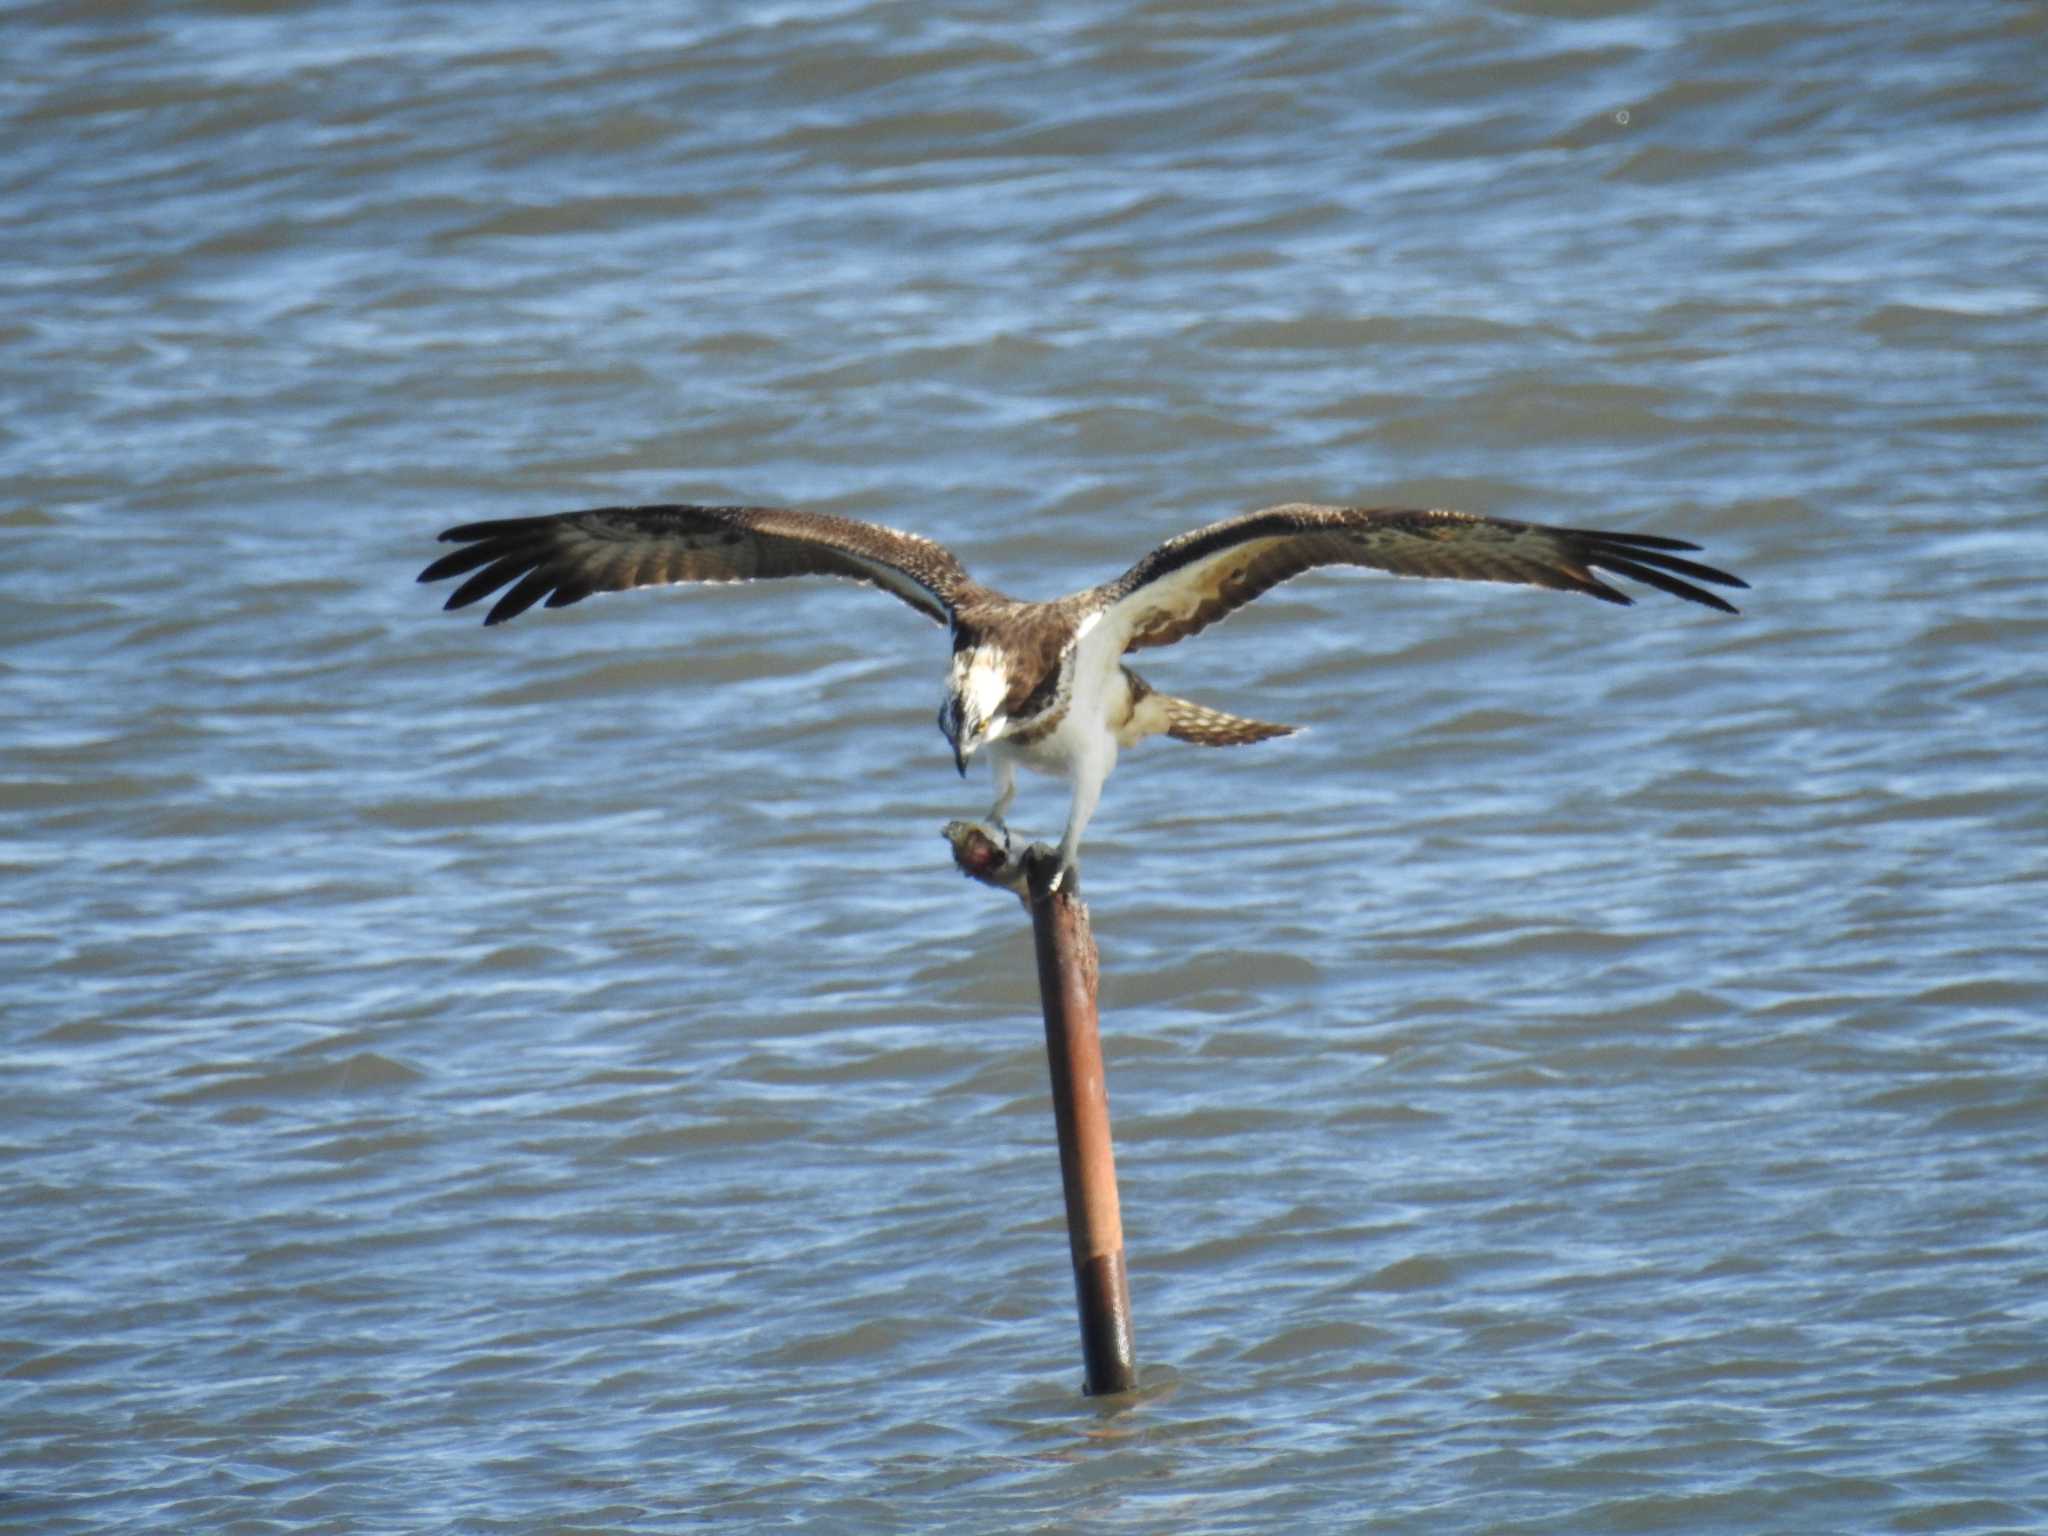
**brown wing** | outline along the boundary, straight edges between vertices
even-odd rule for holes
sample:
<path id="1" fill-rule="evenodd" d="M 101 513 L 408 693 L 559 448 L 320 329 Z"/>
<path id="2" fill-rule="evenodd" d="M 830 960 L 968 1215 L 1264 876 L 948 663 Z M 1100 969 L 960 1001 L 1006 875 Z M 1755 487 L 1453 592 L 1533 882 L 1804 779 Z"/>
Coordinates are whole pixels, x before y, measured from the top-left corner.
<path id="1" fill-rule="evenodd" d="M 1678 557 L 1697 545 L 1658 536 L 1557 528 L 1454 511 L 1362 509 L 1293 504 L 1245 514 L 1168 540 L 1098 593 L 1109 606 L 1105 619 L 1126 636 L 1126 650 L 1167 645 L 1201 630 L 1276 586 L 1312 568 L 1329 565 L 1366 566 L 1402 575 L 1518 583 L 1582 593 L 1627 606 L 1632 599 L 1597 579 L 1596 569 L 1635 579 L 1684 599 L 1733 614 L 1737 609 L 1694 581 L 1745 589 L 1747 583 L 1725 572 Z"/>
<path id="2" fill-rule="evenodd" d="M 857 520 L 775 508 L 663 505 L 609 508 L 473 523 L 447 529 L 440 539 L 465 546 L 431 563 L 417 579 L 428 583 L 470 573 L 444 605 L 451 610 L 468 606 L 511 584 L 485 617 L 488 626 L 510 619 L 543 599 L 550 608 L 574 603 L 594 593 L 659 584 L 742 581 L 818 574 L 860 581 L 890 592 L 940 624 L 949 623 L 958 598 L 975 586 L 951 552 L 930 540 Z"/>

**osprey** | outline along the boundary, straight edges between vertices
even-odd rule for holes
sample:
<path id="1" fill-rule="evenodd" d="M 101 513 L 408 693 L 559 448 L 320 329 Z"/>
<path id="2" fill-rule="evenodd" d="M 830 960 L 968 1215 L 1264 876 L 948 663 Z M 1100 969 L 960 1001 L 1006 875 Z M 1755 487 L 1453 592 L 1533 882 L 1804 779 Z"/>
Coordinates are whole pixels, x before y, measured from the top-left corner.
<path id="1" fill-rule="evenodd" d="M 1745 588 L 1736 576 L 1680 557 L 1699 546 L 1667 537 L 1552 527 L 1448 510 L 1367 509 L 1291 503 L 1248 513 L 1171 538 L 1113 580 L 1047 603 L 1016 600 L 975 582 L 952 552 L 926 538 L 838 516 L 764 507 L 673 505 L 607 508 L 464 524 L 439 535 L 462 546 L 426 567 L 421 583 L 467 575 L 445 607 L 462 609 L 509 585 L 484 620 L 494 626 L 541 602 L 559 608 L 596 593 L 653 585 L 821 575 L 861 581 L 891 594 L 950 630 L 952 658 L 937 719 L 961 774 L 983 748 L 992 762 L 995 798 L 986 818 L 1004 832 L 1019 764 L 1065 777 L 1074 787 L 1054 887 L 1076 866 L 1079 843 L 1120 750 L 1156 733 L 1205 746 L 1242 745 L 1292 733 L 1293 728 L 1242 718 L 1156 691 L 1122 660 L 1127 653 L 1174 643 L 1211 625 L 1275 586 L 1315 567 L 1352 564 L 1402 575 L 1516 583 L 1573 592 L 1628 606 L 1632 600 L 1593 574 L 1611 572 L 1725 613 L 1738 610 L 1695 582 Z"/>

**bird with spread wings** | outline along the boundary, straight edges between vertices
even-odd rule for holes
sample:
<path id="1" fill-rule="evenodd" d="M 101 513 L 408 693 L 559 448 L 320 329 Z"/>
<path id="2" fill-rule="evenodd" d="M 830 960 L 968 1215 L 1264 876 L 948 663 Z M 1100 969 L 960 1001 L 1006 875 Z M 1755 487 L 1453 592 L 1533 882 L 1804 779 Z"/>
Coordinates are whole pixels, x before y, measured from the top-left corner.
<path id="1" fill-rule="evenodd" d="M 1212 625 L 1277 585 L 1318 567 L 1349 565 L 1401 575 L 1512 583 L 1580 593 L 1625 606 L 1633 600 L 1595 573 L 1618 575 L 1727 614 L 1738 610 L 1704 585 L 1746 588 L 1740 577 L 1682 557 L 1699 546 L 1661 536 L 1554 527 L 1448 510 L 1372 509 L 1291 503 L 1244 514 L 1171 538 L 1109 582 L 1046 603 L 1014 600 L 976 582 L 953 553 L 931 540 L 850 518 L 767 507 L 672 505 L 608 508 L 462 524 L 439 536 L 460 546 L 425 568 L 420 582 L 466 577 L 445 603 L 457 610 L 499 593 L 484 622 L 495 626 L 539 603 L 558 608 L 598 593 L 655 585 L 830 575 L 887 591 L 950 631 L 952 658 L 937 719 L 963 778 L 970 758 L 986 748 L 997 792 L 987 818 L 1003 831 L 1020 764 L 1067 778 L 1074 787 L 1054 887 L 1076 867 L 1080 840 L 1120 750 L 1156 733 L 1207 746 L 1239 745 L 1290 734 L 1293 728 L 1238 717 L 1156 691 L 1121 659 L 1129 652 L 1171 644 Z"/>

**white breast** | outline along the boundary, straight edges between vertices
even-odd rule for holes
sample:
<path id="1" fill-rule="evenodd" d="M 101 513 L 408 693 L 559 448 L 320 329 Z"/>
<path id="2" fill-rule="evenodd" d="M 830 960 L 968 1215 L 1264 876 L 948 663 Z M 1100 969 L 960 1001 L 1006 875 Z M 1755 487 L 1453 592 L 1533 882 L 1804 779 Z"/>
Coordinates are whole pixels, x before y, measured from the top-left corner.
<path id="1" fill-rule="evenodd" d="M 1012 758 L 1038 771 L 1068 778 L 1105 777 L 1116 760 L 1117 746 L 1107 722 L 1128 710 L 1128 688 L 1120 664 L 1120 654 L 1091 622 L 1084 622 L 1073 660 L 1072 695 L 1066 712 L 1056 729 L 1027 744 L 1000 738 L 991 749 L 1006 749 Z"/>

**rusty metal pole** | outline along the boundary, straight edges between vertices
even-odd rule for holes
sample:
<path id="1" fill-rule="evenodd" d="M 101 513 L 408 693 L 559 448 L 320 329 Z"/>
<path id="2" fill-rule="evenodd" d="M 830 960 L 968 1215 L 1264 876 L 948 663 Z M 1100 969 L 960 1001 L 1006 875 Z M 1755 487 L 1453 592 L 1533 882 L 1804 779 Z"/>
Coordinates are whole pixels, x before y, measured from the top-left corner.
<path id="1" fill-rule="evenodd" d="M 1130 1302 L 1097 1010 L 1098 955 L 1075 875 L 1057 893 L 1046 889 L 1057 862 L 1047 850 L 1034 848 L 1014 860 L 972 824 L 954 823 L 945 830 L 960 868 L 972 877 L 1013 891 L 1024 901 L 1032 918 L 1058 1144 L 1088 1395 L 1128 1392 L 1138 1386 Z"/>
<path id="2" fill-rule="evenodd" d="M 1088 1394 L 1129 1392 L 1137 1382 L 1126 1266 L 1097 1009 L 1098 953 L 1074 874 L 1054 893 L 1045 888 L 1051 872 L 1045 861 L 1031 861 L 1030 902 Z"/>

